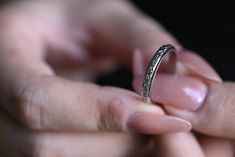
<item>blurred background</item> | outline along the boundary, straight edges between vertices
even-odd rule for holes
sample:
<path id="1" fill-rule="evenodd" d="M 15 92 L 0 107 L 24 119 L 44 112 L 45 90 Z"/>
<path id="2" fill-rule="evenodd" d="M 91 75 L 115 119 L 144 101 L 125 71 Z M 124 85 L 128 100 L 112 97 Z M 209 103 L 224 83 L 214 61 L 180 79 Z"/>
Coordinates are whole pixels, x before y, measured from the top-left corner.
<path id="1" fill-rule="evenodd" d="M 235 81 L 235 56 L 234 58 L 235 50 L 235 7 L 231 1 L 225 0 L 218 1 L 212 0 L 180 0 L 174 1 L 164 0 L 160 1 L 150 0 L 132 0 L 133 3 L 146 13 L 161 23 L 181 42 L 184 47 L 192 50 L 198 53 L 204 57 L 216 70 L 219 74 L 224 80 Z M 99 79 L 98 82 L 102 84 L 111 84 L 120 86 L 128 88 L 131 88 L 131 73 L 126 69 L 123 68 L 108 77 Z"/>
<path id="2" fill-rule="evenodd" d="M 204 1 L 200 0 L 185 0 L 169 1 L 165 0 L 159 1 L 154 4 L 154 1 L 148 1 L 134 0 L 133 2 L 140 8 L 145 12 L 157 20 L 165 26 L 172 34 L 176 36 L 181 43 L 187 48 L 191 49 L 201 54 L 204 58 L 210 62 L 219 73 L 222 78 L 226 80 L 235 80 L 235 71 L 233 70 L 235 67 L 235 57 L 233 57 L 235 53 L 235 8 L 231 1 L 226 0 L 218 1 L 208 0 Z"/>

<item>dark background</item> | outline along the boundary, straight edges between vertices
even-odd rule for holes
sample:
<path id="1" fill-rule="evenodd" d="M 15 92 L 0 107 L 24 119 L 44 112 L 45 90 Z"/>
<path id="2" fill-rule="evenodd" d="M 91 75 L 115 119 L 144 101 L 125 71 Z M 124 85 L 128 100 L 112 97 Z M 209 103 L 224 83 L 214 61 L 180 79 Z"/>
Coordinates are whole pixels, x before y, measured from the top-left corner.
<path id="1" fill-rule="evenodd" d="M 231 1 L 195 0 L 179 0 L 171 1 L 163 0 L 159 1 L 155 0 L 133 0 L 133 3 L 147 14 L 151 16 L 157 20 L 161 23 L 181 42 L 184 47 L 192 50 L 198 53 L 204 57 L 216 70 L 219 74 L 224 80 L 235 81 L 235 56 L 234 58 L 235 50 L 235 7 Z M 131 74 L 127 69 L 122 68 L 114 74 L 107 78 L 103 78 L 98 81 L 101 84 L 110 84 L 128 88 L 131 88 Z"/>
<path id="2" fill-rule="evenodd" d="M 233 57 L 235 53 L 235 7 L 233 4 L 234 2 L 226 0 L 221 1 L 211 0 L 179 0 L 171 1 L 163 0 L 159 1 L 153 0 L 134 0 L 133 2 L 141 9 L 146 13 L 153 17 L 161 23 L 181 42 L 184 47 L 191 49 L 202 55 L 218 72 L 224 80 L 235 80 L 235 57 Z"/>

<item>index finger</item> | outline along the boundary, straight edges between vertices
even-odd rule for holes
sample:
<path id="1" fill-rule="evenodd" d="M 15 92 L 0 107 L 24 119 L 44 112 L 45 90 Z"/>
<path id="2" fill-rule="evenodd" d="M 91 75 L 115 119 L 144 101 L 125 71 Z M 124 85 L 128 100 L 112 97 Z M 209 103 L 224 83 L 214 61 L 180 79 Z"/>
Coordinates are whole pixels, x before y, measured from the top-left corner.
<path id="1" fill-rule="evenodd" d="M 94 42 L 93 49 L 100 52 L 110 55 L 114 56 L 121 62 L 127 65 L 131 66 L 132 56 L 134 49 L 139 48 L 145 53 L 145 60 L 150 60 L 154 52 L 163 44 L 172 44 L 179 47 L 179 44 L 175 38 L 156 21 L 152 19 L 143 13 L 135 7 L 130 2 L 124 1 L 101 1 L 98 5 L 97 2 L 94 6 L 85 17 L 84 21 L 86 21 L 88 27 L 93 35 L 95 40 Z"/>

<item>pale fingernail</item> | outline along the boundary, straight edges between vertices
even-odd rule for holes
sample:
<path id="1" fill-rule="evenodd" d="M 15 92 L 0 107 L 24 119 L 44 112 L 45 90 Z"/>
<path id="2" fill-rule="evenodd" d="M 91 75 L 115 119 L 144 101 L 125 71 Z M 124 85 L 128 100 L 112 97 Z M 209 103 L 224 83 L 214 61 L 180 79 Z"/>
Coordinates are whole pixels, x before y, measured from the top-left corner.
<path id="1" fill-rule="evenodd" d="M 129 118 L 127 122 L 128 129 L 132 131 L 137 132 L 149 134 L 158 134 L 174 132 L 189 131 L 192 127 L 190 123 L 189 122 L 182 119 L 169 116 L 164 116 L 166 115 L 160 116 L 155 114 L 145 113 L 133 113 Z"/>
<path id="2" fill-rule="evenodd" d="M 160 74 L 156 77 L 156 81 L 154 84 L 152 92 L 152 97 L 153 101 L 162 103 L 163 104 L 170 105 L 178 108 L 192 110 L 196 110 L 203 104 L 204 100 L 206 97 L 208 88 L 207 87 L 204 83 L 198 80 L 189 77 L 183 76 L 173 75 Z"/>
<path id="3" fill-rule="evenodd" d="M 201 57 L 195 53 L 191 51 L 187 50 L 185 50 L 180 53 L 178 53 L 178 58 L 181 64 L 182 64 L 189 70 L 193 73 L 209 80 L 217 82 L 221 82 L 222 81 L 220 77 L 208 62 L 206 61 Z"/>
<path id="4" fill-rule="evenodd" d="M 118 98 L 115 98 L 109 103 L 107 107 L 107 111 L 115 114 L 116 115 L 122 115 L 122 117 L 126 117 L 123 119 L 128 119 L 129 116 L 133 113 L 144 113 L 160 115 L 164 115 L 164 112 L 162 108 L 156 105 L 152 104 L 147 104 L 142 101 L 143 100 L 137 99 L 129 99 L 117 97 Z"/>

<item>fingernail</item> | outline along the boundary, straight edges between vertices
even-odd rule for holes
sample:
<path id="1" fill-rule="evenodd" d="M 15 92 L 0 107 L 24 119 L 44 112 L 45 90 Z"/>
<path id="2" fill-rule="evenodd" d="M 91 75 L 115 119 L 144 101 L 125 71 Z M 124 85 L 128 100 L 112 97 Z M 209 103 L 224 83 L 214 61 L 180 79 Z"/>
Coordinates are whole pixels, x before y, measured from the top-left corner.
<path id="1" fill-rule="evenodd" d="M 183 52 L 178 53 L 178 58 L 180 62 L 181 63 L 188 69 L 193 73 L 206 79 L 217 82 L 222 82 L 221 78 L 220 77 L 212 67 L 212 66 L 208 64 L 208 62 L 201 57 L 195 53 L 191 51 L 187 50 L 181 51 Z"/>
<path id="2" fill-rule="evenodd" d="M 194 79 L 190 77 L 183 76 L 162 74 L 158 74 L 155 81 L 154 86 L 153 84 L 151 99 L 152 97 L 153 101 L 183 109 L 194 111 L 201 107 L 206 97 L 208 88 L 207 87 L 204 83 L 198 80 Z"/>
<path id="3" fill-rule="evenodd" d="M 144 133 L 149 134 L 159 134 L 166 133 L 179 132 L 184 131 L 182 132 L 188 131 L 192 128 L 191 124 L 189 122 L 182 119 L 164 115 L 163 116 L 155 115 L 157 114 L 143 113 L 133 113 L 129 118 L 127 124 L 129 130 L 136 132 Z"/>
<path id="4" fill-rule="evenodd" d="M 153 104 L 149 104 L 143 103 L 143 101 L 137 97 L 131 97 L 130 94 L 128 98 L 125 98 L 117 97 L 111 100 L 106 107 L 107 111 L 105 111 L 105 113 L 107 112 L 113 115 L 113 117 L 118 116 L 123 118 L 126 125 L 126 122 L 128 118 L 132 113 L 137 113 L 135 112 L 142 113 L 153 114 L 160 115 L 164 115 L 164 112 L 162 108 L 158 106 Z"/>

